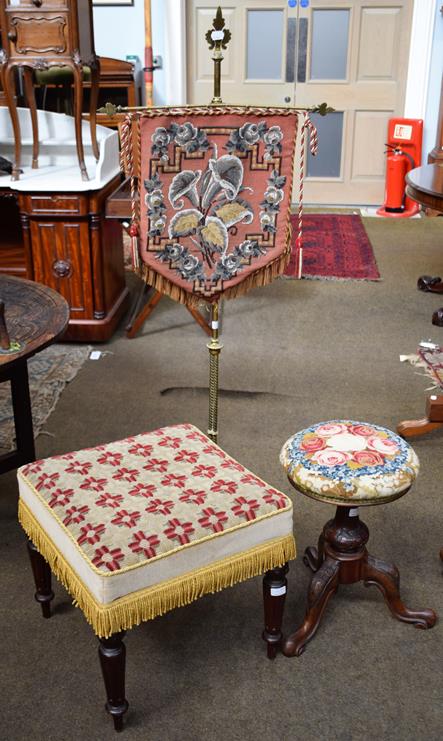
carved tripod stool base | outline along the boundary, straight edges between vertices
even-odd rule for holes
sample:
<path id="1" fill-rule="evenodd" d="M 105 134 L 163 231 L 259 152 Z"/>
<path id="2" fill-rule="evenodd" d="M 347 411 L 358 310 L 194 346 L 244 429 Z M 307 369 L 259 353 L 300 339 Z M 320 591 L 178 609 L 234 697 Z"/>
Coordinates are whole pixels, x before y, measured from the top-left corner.
<path id="1" fill-rule="evenodd" d="M 436 615 L 433 610 L 411 611 L 403 604 L 399 592 L 399 573 L 395 565 L 380 560 L 369 555 L 365 547 L 369 537 L 369 531 L 366 525 L 359 520 L 358 508 L 337 506 L 335 518 L 326 523 L 317 548 L 306 548 L 304 562 L 314 573 L 308 591 L 308 604 L 304 622 L 297 631 L 286 639 L 283 644 L 283 653 L 287 656 L 298 656 L 302 654 L 307 644 L 315 635 L 327 604 L 337 590 L 340 584 L 351 584 L 361 581 L 367 586 L 374 585 L 379 588 L 393 616 L 401 621 L 414 624 L 416 628 L 429 629 L 436 623 Z"/>

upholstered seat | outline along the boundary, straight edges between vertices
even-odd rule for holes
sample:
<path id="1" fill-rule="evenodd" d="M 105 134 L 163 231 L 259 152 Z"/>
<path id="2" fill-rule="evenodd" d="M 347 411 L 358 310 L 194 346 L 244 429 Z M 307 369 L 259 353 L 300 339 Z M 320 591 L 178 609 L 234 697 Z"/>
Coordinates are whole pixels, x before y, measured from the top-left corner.
<path id="1" fill-rule="evenodd" d="M 316 499 L 335 504 L 348 506 L 380 504 L 393 500 L 401 496 L 410 488 L 419 471 L 419 461 L 413 449 L 400 437 L 384 427 L 346 420 L 335 420 L 316 424 L 299 432 L 288 440 L 282 448 L 280 460 L 295 488 Z"/>
<path id="2" fill-rule="evenodd" d="M 336 516 L 326 523 L 318 541 L 318 547 L 307 547 L 303 561 L 314 573 L 309 586 L 305 618 L 300 627 L 283 642 L 283 652 L 288 656 L 300 655 L 316 633 L 327 603 L 342 584 L 351 584 L 363 581 L 366 586 L 373 584 L 379 588 L 393 616 L 402 621 L 420 628 L 430 628 L 435 624 L 436 615 L 432 609 L 411 610 L 404 605 L 399 595 L 399 572 L 395 565 L 370 556 L 366 548 L 370 530 L 359 518 L 359 506 L 383 504 L 399 498 L 407 492 L 416 478 L 419 468 L 419 461 L 412 447 L 401 438 L 386 428 L 376 425 L 341 419 L 318 423 L 299 432 L 287 440 L 281 451 L 280 459 L 291 483 L 297 490 L 311 498 L 336 505 Z"/>
<path id="3" fill-rule="evenodd" d="M 124 695 L 124 679 L 109 678 L 107 661 L 118 655 L 124 656 L 121 632 L 143 621 L 265 571 L 265 630 L 263 635 L 268 645 L 268 655 L 272 658 L 281 639 L 281 623 L 286 583 L 286 562 L 296 554 L 292 528 L 292 504 L 289 498 L 246 469 L 192 425 L 183 424 L 160 429 L 123 440 L 34 462 L 19 469 L 19 519 L 31 541 L 30 552 L 37 588 L 36 599 L 42 604 L 44 617 L 50 617 L 49 603 L 52 598 L 49 570 L 42 557 L 64 584 L 101 640 L 101 662 L 108 690 L 108 708 L 119 730 L 127 704 Z"/>

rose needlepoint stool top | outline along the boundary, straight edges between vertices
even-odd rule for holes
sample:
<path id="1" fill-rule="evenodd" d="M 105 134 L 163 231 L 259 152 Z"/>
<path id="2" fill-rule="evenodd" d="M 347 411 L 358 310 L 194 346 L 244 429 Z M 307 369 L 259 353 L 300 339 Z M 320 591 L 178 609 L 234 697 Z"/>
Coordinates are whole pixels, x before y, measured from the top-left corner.
<path id="1" fill-rule="evenodd" d="M 319 423 L 297 433 L 286 442 L 281 452 L 280 460 L 295 488 L 313 498 L 338 505 L 350 506 L 379 504 L 393 500 L 403 495 L 410 487 L 418 474 L 419 462 L 414 450 L 401 438 L 386 428 L 348 420 L 336 420 L 325 423 Z"/>
<path id="2" fill-rule="evenodd" d="M 283 564 L 294 557 L 295 549 L 292 531 L 292 504 L 289 498 L 267 484 L 228 455 L 191 424 L 181 424 L 92 448 L 38 461 L 19 469 L 19 519 L 29 537 L 74 598 L 97 634 L 105 637 L 190 602 L 208 592 L 213 592 Z"/>

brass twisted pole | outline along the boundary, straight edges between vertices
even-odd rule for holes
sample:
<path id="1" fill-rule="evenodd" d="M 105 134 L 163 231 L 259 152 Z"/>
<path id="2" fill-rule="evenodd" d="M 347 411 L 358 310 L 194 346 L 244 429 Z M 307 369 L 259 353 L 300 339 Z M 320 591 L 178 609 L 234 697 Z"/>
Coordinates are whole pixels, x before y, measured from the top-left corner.
<path id="1" fill-rule="evenodd" d="M 211 304 L 211 329 L 212 333 L 211 338 L 207 345 L 209 352 L 209 414 L 208 437 L 217 444 L 218 436 L 218 408 L 219 386 L 219 358 L 223 345 L 219 339 L 219 300 Z"/>

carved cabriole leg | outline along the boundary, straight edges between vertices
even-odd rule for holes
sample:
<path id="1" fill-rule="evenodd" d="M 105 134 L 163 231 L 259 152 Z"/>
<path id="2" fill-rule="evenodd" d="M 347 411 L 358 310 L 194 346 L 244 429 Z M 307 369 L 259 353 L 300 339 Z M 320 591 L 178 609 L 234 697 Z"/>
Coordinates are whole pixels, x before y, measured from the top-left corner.
<path id="1" fill-rule="evenodd" d="M 303 559 L 304 564 L 310 568 L 315 573 L 321 566 L 324 560 L 324 536 L 322 532 L 319 537 L 318 544 L 318 548 L 311 547 L 306 548 L 305 553 Z"/>
<path id="2" fill-rule="evenodd" d="M 287 589 L 287 582 L 286 575 L 289 568 L 287 563 L 285 565 L 266 572 L 263 581 L 264 614 L 265 628 L 262 635 L 267 644 L 267 655 L 269 659 L 274 659 L 281 642 L 282 636 L 281 630 L 285 600 Z"/>
<path id="3" fill-rule="evenodd" d="M 82 181 L 88 181 L 89 179 L 84 159 L 84 152 L 82 134 L 82 117 L 83 95 L 83 69 L 80 63 L 74 65 L 73 69 L 74 79 L 74 112 L 75 124 L 76 144 L 78 160 L 81 172 Z"/>
<path id="4" fill-rule="evenodd" d="M 98 162 L 99 156 L 99 150 L 96 133 L 96 114 L 98 103 L 99 84 L 100 76 L 100 62 L 98 57 L 94 57 L 90 62 L 91 76 L 90 105 L 90 127 L 92 147 L 95 158 Z"/>
<path id="5" fill-rule="evenodd" d="M 301 655 L 305 649 L 306 644 L 312 639 L 317 630 L 324 611 L 328 602 L 337 590 L 339 583 L 339 562 L 327 557 L 319 569 L 313 576 L 310 583 L 308 591 L 308 603 L 304 621 L 300 628 L 283 642 L 283 651 L 284 655 L 289 657 Z"/>
<path id="6" fill-rule="evenodd" d="M 125 635 L 125 631 L 113 634 L 108 638 L 100 638 L 99 653 L 99 657 L 104 681 L 107 695 L 107 701 L 105 707 L 107 711 L 113 718 L 115 731 L 121 731 L 123 728 L 123 716 L 129 706 L 125 696 L 125 661 L 126 651 L 123 639 Z"/>
<path id="7" fill-rule="evenodd" d="M 23 67 L 23 73 L 25 94 L 29 107 L 31 118 L 33 139 L 32 162 L 32 169 L 38 169 L 39 144 L 38 123 L 36 102 L 35 97 L 35 92 L 33 82 L 33 74 L 32 69 L 28 67 Z"/>
<path id="8" fill-rule="evenodd" d="M 50 603 L 55 596 L 51 588 L 51 571 L 48 564 L 30 539 L 27 544 L 28 553 L 30 558 L 36 589 L 35 598 L 41 605 L 43 617 L 50 618 L 51 614 L 50 609 Z"/>
<path id="9" fill-rule="evenodd" d="M 376 585 L 383 594 L 385 601 L 394 617 L 404 622 L 413 623 L 415 627 L 425 629 L 430 628 L 436 623 L 436 615 L 434 611 L 430 609 L 426 609 L 421 611 L 413 611 L 408 609 L 403 603 L 400 597 L 399 590 L 399 572 L 395 565 L 383 561 L 368 555 L 367 560 L 363 567 L 363 577 L 365 586 Z"/>
<path id="10" fill-rule="evenodd" d="M 15 143 L 14 163 L 11 175 L 11 180 L 15 181 L 19 179 L 21 159 L 21 135 L 20 126 L 16 103 L 14 93 L 15 86 L 14 75 L 14 67 L 10 66 L 6 63 L 3 73 L 3 82 L 4 92 L 10 115 L 12 124 Z"/>

